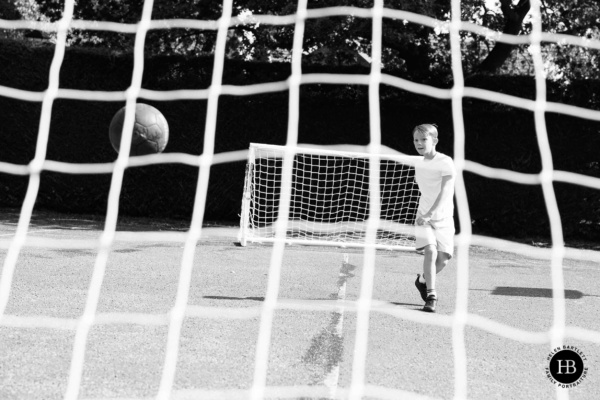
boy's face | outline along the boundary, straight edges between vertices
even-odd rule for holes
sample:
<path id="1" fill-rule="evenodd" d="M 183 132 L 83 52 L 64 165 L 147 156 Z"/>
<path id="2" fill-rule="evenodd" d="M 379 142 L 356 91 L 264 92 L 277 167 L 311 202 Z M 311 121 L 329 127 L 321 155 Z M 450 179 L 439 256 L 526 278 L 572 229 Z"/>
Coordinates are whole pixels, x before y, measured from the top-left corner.
<path id="1" fill-rule="evenodd" d="M 414 137 L 414 144 L 417 151 L 420 155 L 427 155 L 433 153 L 433 152 L 438 141 L 438 139 L 433 137 L 426 133 L 419 132 L 415 132 Z"/>

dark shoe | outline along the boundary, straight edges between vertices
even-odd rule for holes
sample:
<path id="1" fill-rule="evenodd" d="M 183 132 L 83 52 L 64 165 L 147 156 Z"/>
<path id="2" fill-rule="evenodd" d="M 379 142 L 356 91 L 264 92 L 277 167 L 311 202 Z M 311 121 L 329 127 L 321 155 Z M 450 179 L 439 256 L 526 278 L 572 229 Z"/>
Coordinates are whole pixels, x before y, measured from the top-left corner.
<path id="1" fill-rule="evenodd" d="M 437 297 L 433 295 L 431 295 L 427 297 L 425 304 L 423 308 L 423 311 L 428 312 L 435 312 L 437 303 Z"/>
<path id="2" fill-rule="evenodd" d="M 415 283 L 415 285 L 418 290 L 419 291 L 423 301 L 426 301 L 427 297 L 427 287 L 425 283 L 421 283 L 419 282 L 420 274 L 418 274 Z"/>

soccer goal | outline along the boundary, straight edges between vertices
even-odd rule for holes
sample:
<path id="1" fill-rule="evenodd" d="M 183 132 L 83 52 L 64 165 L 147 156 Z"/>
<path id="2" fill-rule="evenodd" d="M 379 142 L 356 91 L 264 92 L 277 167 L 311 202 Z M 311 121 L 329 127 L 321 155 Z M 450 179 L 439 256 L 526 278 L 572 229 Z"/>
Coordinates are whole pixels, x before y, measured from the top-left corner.
<path id="1" fill-rule="evenodd" d="M 574 163 L 557 162 L 550 146 L 562 143 L 547 130 L 547 117 L 553 113 L 564 121 L 585 120 L 600 123 L 598 105 L 578 106 L 546 94 L 554 54 L 596 54 L 600 48 L 599 31 L 591 24 L 585 35 L 547 32 L 545 20 L 556 18 L 560 7 L 582 2 L 518 1 L 531 7 L 528 35 L 507 34 L 481 24 L 494 3 L 510 9 L 517 1 L 469 2 L 478 23 L 463 20 L 464 0 L 442 2 L 344 2 L 344 6 L 327 7 L 325 2 L 162 2 L 147 0 L 134 2 L 14 1 L 26 8 L 57 6 L 53 23 L 30 14 L 27 20 L 6 19 L 7 11 L 0 15 L 0 32 L 38 46 L 26 33 L 52 34 L 52 40 L 40 47 L 49 63 L 17 63 L 0 53 L 2 77 L 15 65 L 27 72 L 47 67 L 47 75 L 0 81 L 0 99 L 9 99 L 14 108 L 3 107 L 2 138 L 16 138 L 28 157 L 17 160 L 0 151 L 0 200 L 17 196 L 3 184 L 7 177 L 28 180 L 15 223 L 6 218 L 0 240 L 0 398 L 221 399 L 326 398 L 330 399 L 471 398 L 505 397 L 570 398 L 600 398 L 597 382 L 600 333 L 596 317 L 598 290 L 592 287 L 600 252 L 566 247 L 557 192 L 585 187 L 600 193 L 595 159 L 586 170 Z M 409 156 L 382 154 L 382 103 L 385 88 L 451 102 L 446 131 L 453 133 L 452 154 L 457 171 L 455 198 L 460 229 L 452 268 L 457 278 L 448 281 L 446 310 L 436 316 L 415 310 L 414 273 L 396 256 L 386 264 L 377 249 L 414 249 L 412 229 L 419 197 Z M 50 127 L 61 118 L 85 136 L 96 119 L 78 127 L 73 109 L 58 106 L 91 103 L 96 118 L 100 102 L 126 102 L 126 125 L 132 124 L 137 101 L 200 103 L 188 117 L 205 123 L 190 132 L 202 138 L 201 155 L 186 141 L 165 153 L 131 158 L 123 151 L 114 159 L 57 158 L 49 138 L 69 134 Z M 128 169 L 156 164 L 182 164 L 198 174 L 188 230 L 122 231 L 118 225 Z M 357 86 L 368 91 L 368 151 L 363 152 L 299 145 L 301 85 Z M 538 186 L 544 201 L 549 247 L 539 247 L 475 233 L 474 207 L 492 209 L 468 199 L 469 176 L 515 185 Z M 72 234 L 62 226 L 52 236 L 32 219 L 48 175 L 111 175 L 101 230 L 88 226 Z M 537 143 L 520 145 L 541 158 L 540 171 L 523 172 L 516 159 L 512 170 L 486 162 L 484 150 L 494 153 L 496 148 L 467 150 L 467 131 L 489 122 L 462 111 L 473 100 L 493 107 L 513 107 Z M 504 45 L 527 45 L 535 98 L 479 88 L 464 78 L 466 65 L 474 34 Z M 125 86 L 108 84 L 81 67 L 90 81 L 81 87 L 66 84 L 64 64 L 67 47 L 79 43 L 70 34 L 103 31 L 116 38 L 135 39 L 131 51 L 131 82 Z M 244 134 L 229 149 L 221 146 L 234 135 L 219 135 L 224 117 L 219 104 L 223 98 L 270 94 L 287 92 L 288 129 L 276 138 L 287 146 L 252 144 L 247 152 L 248 141 L 270 141 L 244 125 Z M 203 243 L 207 203 L 223 201 L 209 190 L 213 166 L 247 162 L 244 190 L 235 193 L 235 202 L 242 196 L 240 243 L 269 242 L 273 247 L 233 249 L 238 216 L 232 221 L 234 238 L 214 251 Z M 397 43 L 393 20 L 403 29 L 413 24 L 439 45 L 431 61 L 448 64 L 452 87 L 408 79 L 383 66 L 391 52 L 383 47 L 385 33 Z M 149 38 L 160 31 L 169 39 L 185 33 L 184 41 L 174 40 L 177 58 L 190 41 L 210 50 L 212 66 L 192 70 L 211 79 L 205 87 L 182 83 L 147 87 Z M 270 76 L 267 82 L 243 81 L 226 69 L 234 41 L 241 46 L 277 38 L 273 53 L 289 63 L 290 75 Z M 331 266 L 333 296 L 327 297 L 326 287 L 314 288 L 306 253 L 286 248 L 285 243 L 356 247 L 357 285 L 345 287 L 351 264 L 341 253 L 342 269 Z M 316 44 L 343 43 L 342 34 L 361 31 L 363 38 L 344 43 L 365 48 L 369 69 L 363 74 L 334 69 L 322 74 L 302 65 Z M 576 388 L 554 387 L 543 373 L 549 351 L 575 343 L 591 355 L 588 381 Z M 329 368 L 334 354 L 345 361 L 333 376 L 314 362 L 301 369 L 298 361 L 314 347 L 307 334 L 313 328 L 316 338 L 329 338 L 330 346 L 317 354 Z M 166 253 L 171 242 L 175 266 L 149 266 L 146 257 Z M 594 147 L 575 130 L 564 135 L 592 155 Z M 65 200 L 73 193 L 67 185 L 53 185 L 51 196 Z M 22 119 L 39 119 L 38 131 L 22 129 Z M 597 223 L 594 206 L 580 225 L 589 228 Z M 486 247 L 494 257 L 477 265 L 476 253 Z M 409 283 L 397 290 L 385 267 Z M 532 210 L 529 200 L 507 196 L 508 200 Z M 515 261 L 516 257 L 535 258 L 536 268 Z M 323 333 L 311 322 L 325 312 Z M 27 132 L 34 132 L 35 155 L 27 146 Z M 34 111 L 15 117 L 28 103 L 37 103 Z M 398 361 L 394 365 L 376 357 L 385 352 Z M 329 19 L 340 21 L 339 30 L 319 22 Z M 92 34 L 87 39 L 98 49 L 104 42 Z M 394 108 L 408 125 L 410 111 Z M 123 9 L 111 18 L 97 10 Z M 184 70 L 174 64 L 167 69 L 174 77 Z M 281 365 L 290 367 L 274 379 L 273 370 Z M 515 259 L 501 259 L 502 252 L 516 253 Z M 516 116 L 501 131 L 516 128 Z M 226 256 L 234 254 L 242 260 L 233 265 Z M 486 275 L 486 286 L 470 286 Z M 116 356 L 110 359 L 102 349 L 115 350 Z M 421 3 L 425 15 L 410 9 Z M 294 268 L 306 275 L 284 275 Z M 81 10 L 94 10 L 99 15 L 90 17 Z M 412 381 L 408 373 L 425 371 Z M 399 341 L 395 351 L 388 338 Z M 121 360 L 126 369 L 110 364 Z M 153 42 L 162 50 L 165 40 Z M 570 261 L 590 262 L 579 267 Z M 173 129 L 172 140 L 182 135 Z M 197 117 L 205 105 L 205 118 Z M 306 32 L 328 37 L 312 38 Z M 290 28 L 274 35 L 278 27 Z M 268 8 L 281 3 L 280 11 Z M 440 376 L 433 367 L 444 367 Z"/>
<path id="2" fill-rule="evenodd" d="M 291 181 L 282 180 L 282 169 L 285 146 L 251 143 L 249 151 L 242 204 L 240 242 L 244 247 L 249 242 L 273 242 L 275 235 L 275 223 L 279 216 L 281 188 L 283 184 L 291 186 L 291 194 L 285 239 L 290 243 L 349 246 L 373 245 L 378 248 L 399 249 L 414 249 L 413 227 L 419 196 L 419 192 L 414 179 L 414 157 L 398 155 L 379 155 L 379 200 L 380 212 L 374 244 L 365 242 L 370 205 L 370 154 L 335 150 L 324 148 L 297 147 L 294 151 Z"/>

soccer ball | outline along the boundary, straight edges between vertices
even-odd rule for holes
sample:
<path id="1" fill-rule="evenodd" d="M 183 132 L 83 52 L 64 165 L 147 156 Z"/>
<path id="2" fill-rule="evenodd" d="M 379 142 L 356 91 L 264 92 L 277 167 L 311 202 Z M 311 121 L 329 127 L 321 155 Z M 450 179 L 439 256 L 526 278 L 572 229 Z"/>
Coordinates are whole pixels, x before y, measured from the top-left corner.
<path id="1" fill-rule="evenodd" d="M 169 136 L 169 130 L 167 121 L 161 112 L 154 107 L 141 103 L 137 103 L 135 110 L 135 120 L 130 151 L 130 156 L 135 156 L 159 153 L 163 151 L 167 144 Z M 126 107 L 122 107 L 113 117 L 109 128 L 109 136 L 112 146 L 118 153 L 119 151 L 125 116 Z"/>

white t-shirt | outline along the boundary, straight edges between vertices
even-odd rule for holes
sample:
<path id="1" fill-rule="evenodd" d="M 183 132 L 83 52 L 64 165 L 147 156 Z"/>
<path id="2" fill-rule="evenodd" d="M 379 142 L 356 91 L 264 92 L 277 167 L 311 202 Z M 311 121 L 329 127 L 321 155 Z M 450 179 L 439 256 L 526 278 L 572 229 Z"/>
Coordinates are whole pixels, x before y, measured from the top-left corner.
<path id="1" fill-rule="evenodd" d="M 418 210 L 420 214 L 428 213 L 437 198 L 441 190 L 442 177 L 447 176 L 452 177 L 449 183 L 454 191 L 454 186 L 456 174 L 452 158 L 444 154 L 437 152 L 433 159 L 427 160 L 422 157 L 415 163 L 415 179 L 421 193 Z M 433 220 L 439 220 L 453 216 L 454 212 L 453 196 L 448 196 L 437 208 L 430 218 Z"/>

